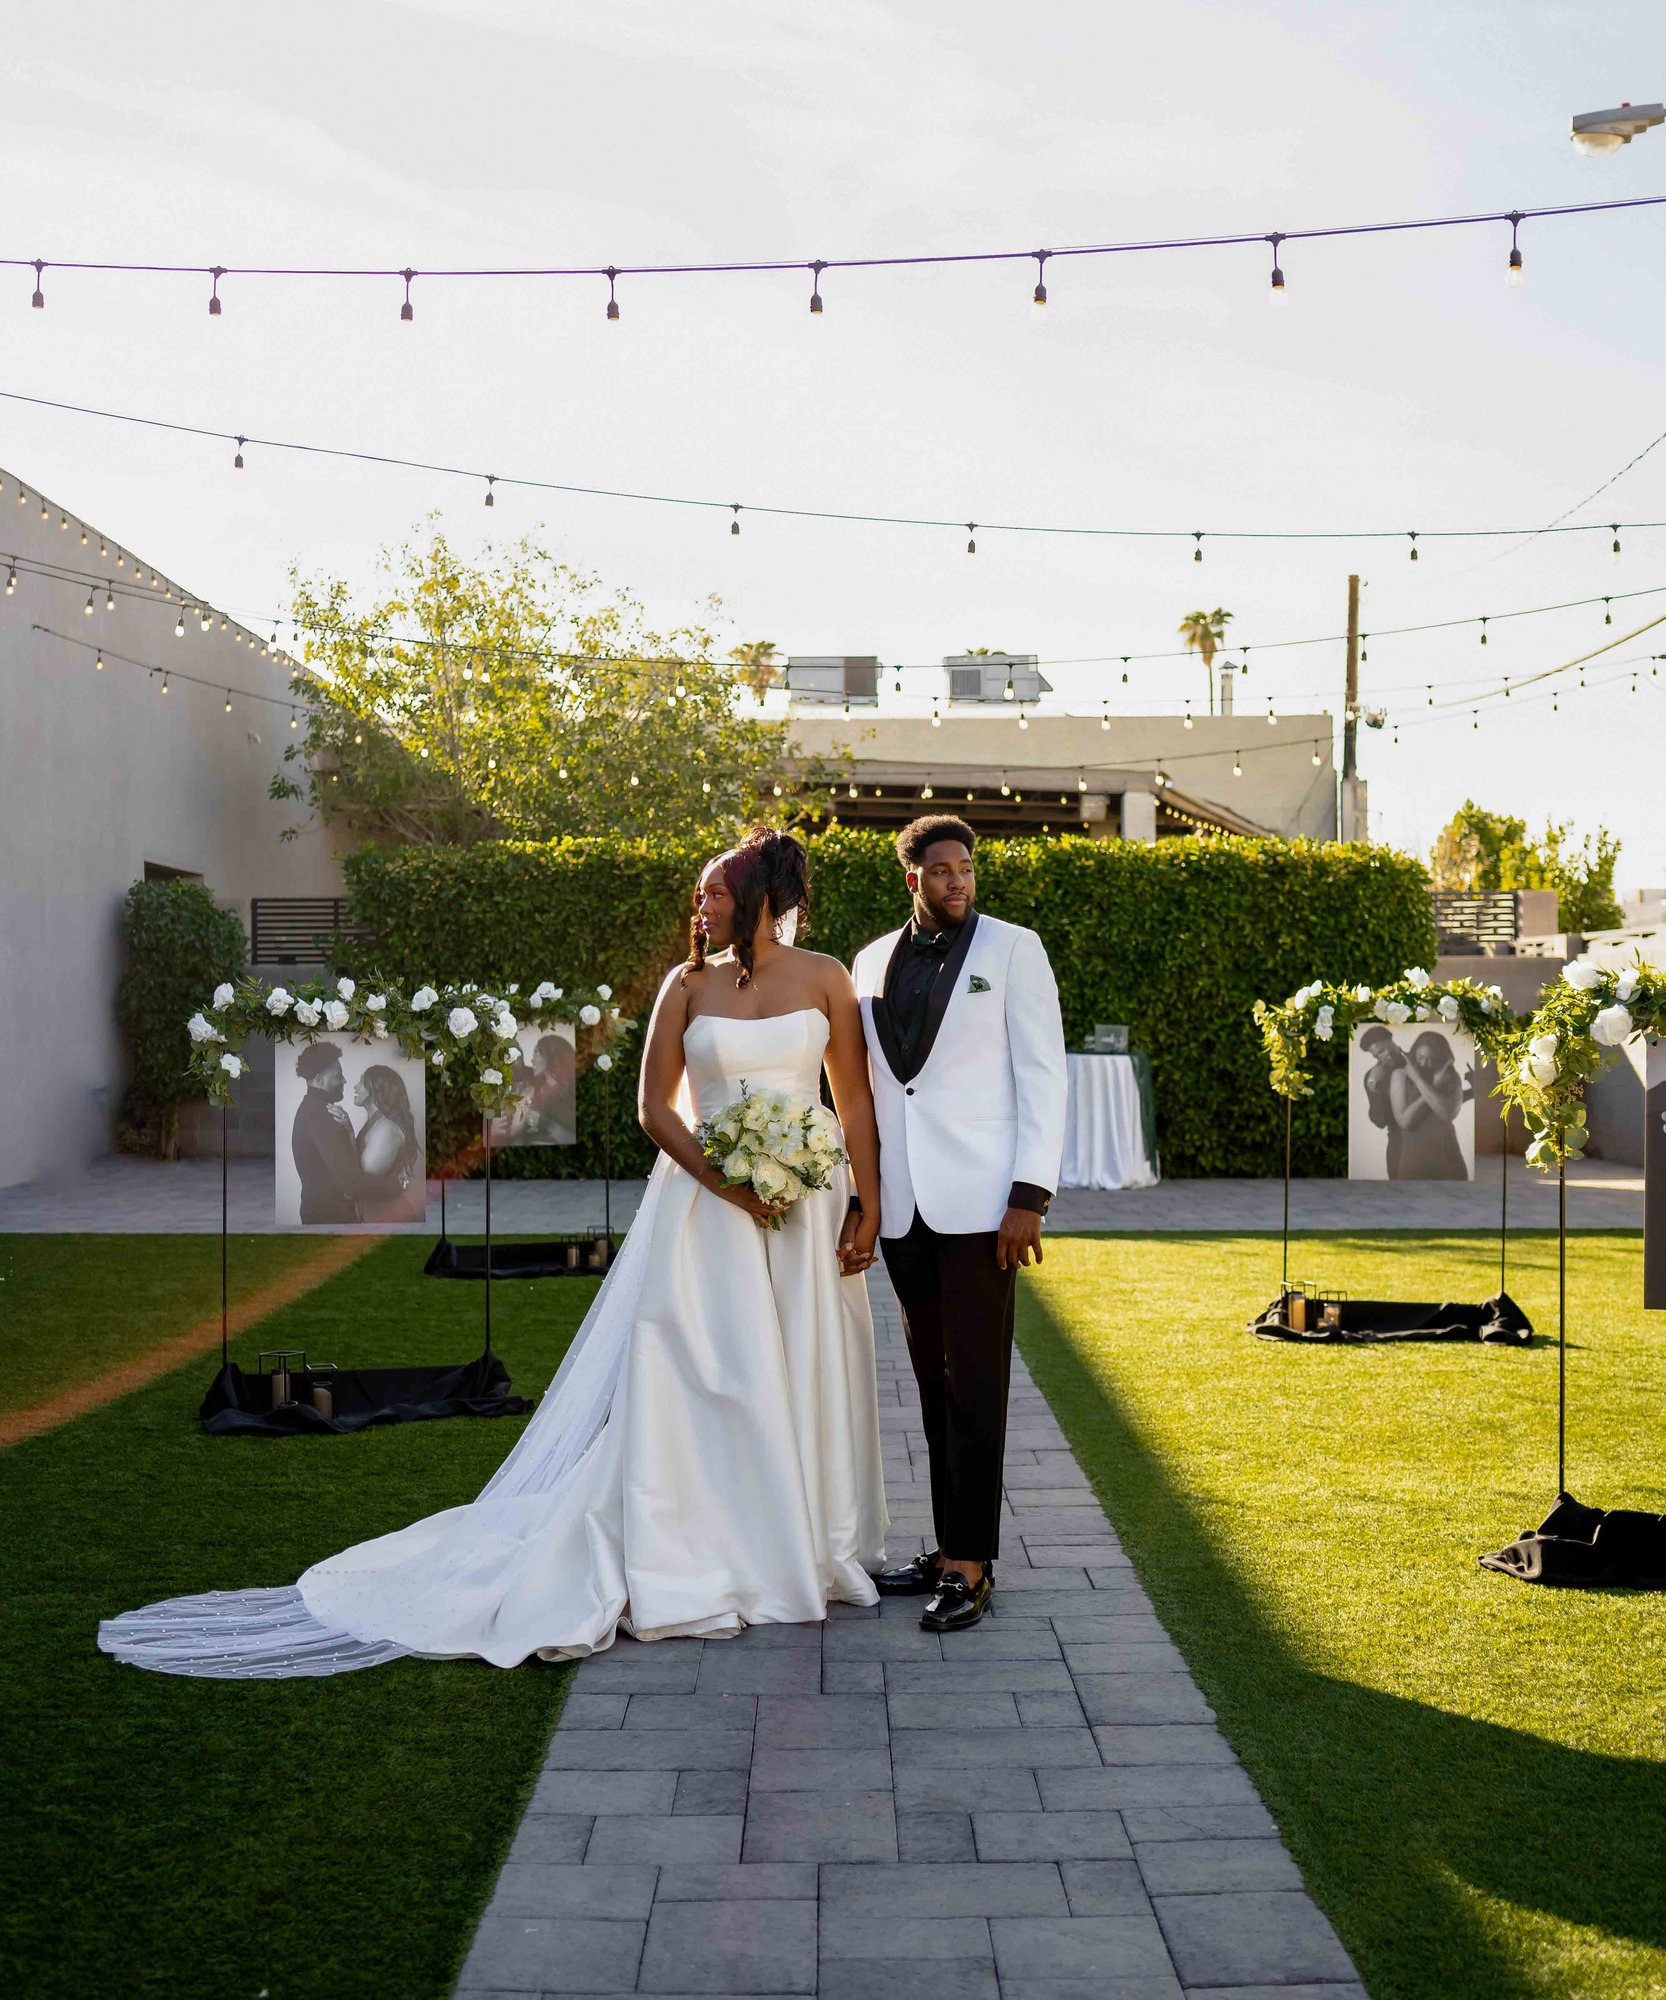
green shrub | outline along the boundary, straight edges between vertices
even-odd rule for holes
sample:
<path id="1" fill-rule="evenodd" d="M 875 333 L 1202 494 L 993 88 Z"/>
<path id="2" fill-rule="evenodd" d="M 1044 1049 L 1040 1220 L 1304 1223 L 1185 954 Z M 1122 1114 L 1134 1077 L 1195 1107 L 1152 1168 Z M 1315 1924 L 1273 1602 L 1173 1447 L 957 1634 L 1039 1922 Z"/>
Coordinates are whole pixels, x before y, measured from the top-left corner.
<path id="1" fill-rule="evenodd" d="M 243 925 L 236 913 L 218 908 L 203 883 L 171 880 L 134 882 L 127 895 L 123 915 L 125 958 L 117 995 L 118 1015 L 128 1048 L 129 1080 L 122 1104 L 119 1142 L 128 1150 L 152 1152 L 169 1161 L 175 1157 L 180 1104 L 201 1092 L 187 1074 L 190 1045 L 185 1023 L 223 981 L 235 981 L 246 967 L 247 947 Z"/>
<path id="2" fill-rule="evenodd" d="M 1151 844 L 1044 838 L 985 842 L 978 847 L 980 908 L 1040 932 L 1058 975 L 1066 1036 L 1075 1045 L 1097 1021 L 1125 1022 L 1154 1065 L 1164 1172 L 1173 1175 L 1262 1175 L 1282 1170 L 1283 1111 L 1271 1090 L 1251 1008 L 1256 997 L 1281 998 L 1314 977 L 1379 985 L 1434 957 L 1435 937 L 1425 871 L 1417 861 L 1376 846 L 1243 839 L 1174 840 Z M 574 838 L 557 842 L 359 852 L 346 862 L 354 916 L 375 934 L 361 961 L 392 979 L 609 980 L 626 1012 L 645 1020 L 660 978 L 681 956 L 691 889 L 707 852 L 670 844 Z M 906 920 L 909 903 L 889 836 L 836 827 L 810 837 L 813 927 L 804 941 L 847 962 L 863 943 Z M 1296 1106 L 1296 1171 L 1313 1175 L 1345 1172 L 1346 1073 L 1338 1050 L 1315 1069 L 1315 1095 Z M 589 1070 L 579 1080 L 580 1145 L 504 1155 L 493 1167 L 508 1174 L 590 1174 L 600 1171 L 601 1076 Z M 633 1121 L 639 1035 L 621 1047 L 612 1077 L 615 1172 L 642 1173 L 653 1155 Z M 472 1113 L 448 1106 L 443 1085 L 430 1108 L 433 1156 L 473 1131 Z"/>

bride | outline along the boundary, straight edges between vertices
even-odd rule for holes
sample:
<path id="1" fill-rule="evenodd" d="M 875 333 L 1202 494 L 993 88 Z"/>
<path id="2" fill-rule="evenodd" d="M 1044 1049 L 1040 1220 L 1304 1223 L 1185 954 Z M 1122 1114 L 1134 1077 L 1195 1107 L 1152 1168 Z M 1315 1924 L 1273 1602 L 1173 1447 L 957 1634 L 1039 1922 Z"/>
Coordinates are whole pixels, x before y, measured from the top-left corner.
<path id="1" fill-rule="evenodd" d="M 886 1528 L 872 1325 L 862 1273 L 872 1262 L 879 1221 L 878 1146 L 858 1004 L 843 966 L 790 943 L 808 904 L 805 849 L 787 834 L 756 828 L 700 876 L 689 960 L 667 977 L 656 1002 L 641 1065 L 640 1121 L 662 1150 L 635 1222 L 537 1413 L 478 1498 L 317 1563 L 293 1587 L 246 1589 L 164 1601 L 101 1623 L 99 1646 L 123 1661 L 165 1672 L 232 1679 L 331 1674 L 411 1656 L 480 1658 L 500 1666 L 604 1650 L 621 1630 L 639 1639 L 731 1636 L 750 1624 L 822 1620 L 831 1600 L 873 1605 Z M 722 1189 L 679 1107 L 706 1118 L 750 1088 L 770 1087 L 815 1099 L 825 1065 L 852 1166 L 776 1218 L 749 1188 Z"/>

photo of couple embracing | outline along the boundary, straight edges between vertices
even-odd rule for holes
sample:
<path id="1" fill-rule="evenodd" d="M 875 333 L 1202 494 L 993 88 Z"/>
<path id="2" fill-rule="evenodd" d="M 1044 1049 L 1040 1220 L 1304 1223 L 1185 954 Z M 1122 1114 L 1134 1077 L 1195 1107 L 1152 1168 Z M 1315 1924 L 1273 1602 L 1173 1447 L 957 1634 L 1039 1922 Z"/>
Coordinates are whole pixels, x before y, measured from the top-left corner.
<path id="1" fill-rule="evenodd" d="M 995 1599 L 1016 1271 L 1041 1257 L 1042 1224 L 1058 1178 L 1066 1115 L 1066 1058 L 1056 983 L 1039 936 L 977 910 L 975 835 L 960 819 L 931 815 L 896 838 L 908 919 L 861 949 L 851 968 L 798 944 L 811 916 L 806 850 L 791 834 L 757 827 L 705 866 L 695 890 L 689 954 L 661 983 L 642 1056 L 638 1117 L 660 1153 L 635 1221 L 536 1414 L 476 1499 L 316 1563 L 293 1585 L 170 1599 L 104 1621 L 98 1637 L 107 1654 L 155 1670 L 220 1679 L 335 1674 L 405 1657 L 478 1658 L 500 1666 L 598 1653 L 617 1639 L 725 1638 L 756 1624 L 819 1622 L 833 1601 L 872 1606 L 881 1595 L 918 1596 L 923 1626 L 937 1632 L 977 1625 Z M 901 1305 L 929 1458 L 935 1546 L 889 1562 L 868 1270 L 881 1258 Z M 736 1103 L 761 1091 L 788 1141 L 791 1106 L 804 1130 L 793 1200 L 769 1199 L 708 1140 L 716 1125 L 739 1140 Z M 818 1110 L 825 1076 L 838 1129 Z"/>

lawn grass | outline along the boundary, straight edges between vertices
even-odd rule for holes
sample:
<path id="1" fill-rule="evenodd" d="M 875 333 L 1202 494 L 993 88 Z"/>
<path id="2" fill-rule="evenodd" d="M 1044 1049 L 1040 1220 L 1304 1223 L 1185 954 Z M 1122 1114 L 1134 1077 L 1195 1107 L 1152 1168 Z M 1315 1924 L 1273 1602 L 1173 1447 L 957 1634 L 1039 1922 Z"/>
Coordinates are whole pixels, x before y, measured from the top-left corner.
<path id="1" fill-rule="evenodd" d="M 145 2000 L 416 2000 L 446 1995 L 542 1760 L 572 1669 L 410 1661 L 335 1679 L 240 1683 L 172 1679 L 119 1665 L 95 1651 L 97 1619 L 168 1594 L 290 1581 L 325 1553 L 473 1497 L 527 1420 L 445 1420 L 323 1438 L 205 1438 L 194 1413 L 218 1358 L 210 1357 L 0 1456 L 6 1538 L 0 1552 L 0 1723 L 7 1804 L 0 1833 L 0 1990 L 41 2000 L 109 1994 Z M 252 1367 L 257 1348 L 281 1343 L 345 1365 L 462 1361 L 480 1345 L 482 1286 L 421 1277 L 428 1241 L 394 1238 L 235 1342 L 234 1357 Z M 544 1387 L 595 1289 L 594 1279 L 495 1284 L 494 1341 L 522 1392 Z M 72 1363 L 82 1297 L 118 1311 L 135 1266 L 116 1239 L 96 1238 L 65 1277 L 72 1297 L 38 1323 L 41 1380 Z M 173 1250 L 177 1292 L 190 1291 L 208 1238 L 150 1239 L 159 1297 Z M 25 1242 L 18 1263 L 47 1253 Z"/>
<path id="2" fill-rule="evenodd" d="M 0 1417 L 22 1410 L 117 1367 L 199 1322 L 218 1318 L 220 1299 L 220 1240 L 218 1235 L 5 1234 L 0 1234 Z M 228 1292 L 234 1304 L 316 1256 L 319 1242 L 307 1235 L 235 1235 L 228 1245 Z"/>
<path id="3" fill-rule="evenodd" d="M 1556 1491 L 1555 1238 L 1534 1234 L 1513 1242 L 1510 1288 L 1541 1331 L 1531 1352 L 1467 1345 L 1300 1349 L 1248 1336 L 1243 1322 L 1277 1290 L 1278 1239 L 1205 1235 L 1059 1239 L 1020 1299 L 1023 1350 L 1155 1603 L 1376 2000 L 1516 2000 L 1527 1995 L 1631 2000 L 1666 1993 L 1666 1596 L 1536 1589 L 1477 1569 L 1475 1558 L 1541 1519 Z M 1642 1313 L 1640 1237 L 1582 1233 L 1570 1248 L 1569 1487 L 1588 1503 L 1666 1509 L 1666 1321 Z M 1291 1265 L 1363 1297 L 1478 1298 L 1495 1289 L 1495 1238 L 1378 1233 L 1305 1239 Z"/>

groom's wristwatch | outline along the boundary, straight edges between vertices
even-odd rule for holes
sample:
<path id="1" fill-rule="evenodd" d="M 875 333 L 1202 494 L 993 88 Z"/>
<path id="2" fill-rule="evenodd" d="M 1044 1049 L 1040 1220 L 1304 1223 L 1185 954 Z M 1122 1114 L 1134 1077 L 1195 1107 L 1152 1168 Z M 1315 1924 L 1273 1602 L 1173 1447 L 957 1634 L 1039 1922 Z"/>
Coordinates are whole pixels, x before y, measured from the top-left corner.
<path id="1" fill-rule="evenodd" d="M 1053 1192 L 1035 1184 L 1016 1181 L 1012 1184 L 1009 1196 L 1009 1207 L 1030 1211 L 1043 1216 L 1047 1214 Z"/>

